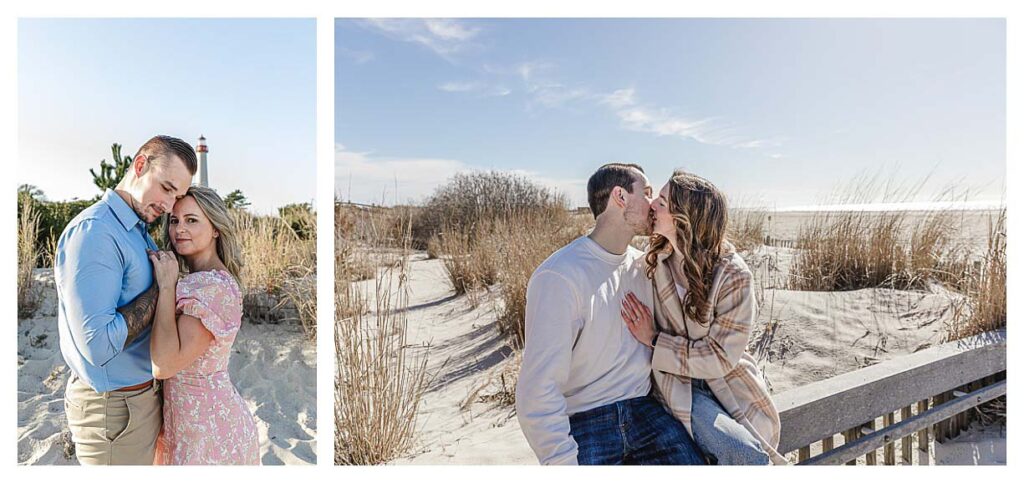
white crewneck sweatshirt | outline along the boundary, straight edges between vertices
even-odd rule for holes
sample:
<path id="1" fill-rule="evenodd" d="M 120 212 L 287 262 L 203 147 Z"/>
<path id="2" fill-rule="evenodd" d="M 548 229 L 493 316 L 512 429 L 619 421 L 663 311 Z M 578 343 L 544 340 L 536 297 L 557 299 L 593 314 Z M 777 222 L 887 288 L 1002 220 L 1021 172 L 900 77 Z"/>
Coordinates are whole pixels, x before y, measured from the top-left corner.
<path id="1" fill-rule="evenodd" d="M 622 300 L 631 291 L 649 307 L 653 307 L 652 282 L 645 277 L 643 253 L 630 245 L 622 256 L 610 253 L 587 236 L 582 236 L 554 253 L 535 270 L 528 284 L 526 314 L 526 343 L 516 393 L 517 416 L 523 432 L 541 464 L 576 464 L 578 446 L 570 435 L 569 416 L 619 401 L 647 395 L 651 388 L 651 350 L 636 340 L 629 331 L 620 314 Z"/>

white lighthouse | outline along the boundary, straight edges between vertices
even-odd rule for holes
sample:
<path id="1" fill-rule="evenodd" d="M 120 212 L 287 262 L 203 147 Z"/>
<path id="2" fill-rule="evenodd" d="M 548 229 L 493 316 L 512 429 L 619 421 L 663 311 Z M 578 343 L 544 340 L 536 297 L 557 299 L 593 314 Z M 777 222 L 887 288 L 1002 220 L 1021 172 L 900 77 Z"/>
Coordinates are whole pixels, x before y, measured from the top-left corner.
<path id="1" fill-rule="evenodd" d="M 198 168 L 199 180 L 197 184 L 200 186 L 207 187 L 209 186 L 208 181 L 207 164 L 208 162 L 207 158 L 208 148 L 206 144 L 206 138 L 201 135 L 199 138 L 196 150 L 198 157 Z"/>

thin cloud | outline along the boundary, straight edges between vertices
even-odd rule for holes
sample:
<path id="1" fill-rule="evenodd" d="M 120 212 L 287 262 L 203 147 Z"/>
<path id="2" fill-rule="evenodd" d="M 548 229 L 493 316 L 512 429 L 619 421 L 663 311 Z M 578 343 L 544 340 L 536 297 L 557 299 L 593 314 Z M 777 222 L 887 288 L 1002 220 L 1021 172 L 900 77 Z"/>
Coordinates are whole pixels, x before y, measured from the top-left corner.
<path id="1" fill-rule="evenodd" d="M 762 139 L 752 139 L 736 134 L 736 128 L 723 124 L 720 119 L 714 117 L 694 118 L 677 115 L 669 109 L 639 103 L 634 88 L 624 88 L 599 97 L 599 103 L 609 108 L 618 118 L 622 127 L 627 130 L 650 133 L 660 136 L 671 136 L 689 139 L 704 144 L 749 149 L 775 145 L 779 145 L 777 141 Z"/>
<path id="2" fill-rule="evenodd" d="M 452 61 L 455 55 L 465 50 L 473 45 L 473 41 L 481 32 L 481 28 L 468 25 L 463 21 L 452 19 L 366 19 L 365 24 L 396 40 L 415 43 L 427 48 L 448 61 Z"/>
<path id="3" fill-rule="evenodd" d="M 529 107 L 539 106 L 547 108 L 556 108 L 561 107 L 571 102 L 589 99 L 593 97 L 591 91 L 585 87 L 577 86 L 569 86 L 551 79 L 544 73 L 554 69 L 554 65 L 548 62 L 541 61 L 523 62 L 516 66 L 514 70 L 524 85 L 525 90 L 529 95 Z"/>
<path id="4" fill-rule="evenodd" d="M 480 29 L 467 26 L 460 22 L 452 19 L 425 19 L 424 22 L 427 29 L 434 35 L 439 38 L 458 41 L 464 41 L 472 39 L 479 33 Z"/>
<path id="5" fill-rule="evenodd" d="M 438 89 L 447 92 L 470 92 L 479 91 L 483 86 L 483 84 L 479 82 L 447 82 L 438 86 Z"/>
<path id="6" fill-rule="evenodd" d="M 346 48 L 342 46 L 337 46 L 336 51 L 339 56 L 349 59 L 358 64 L 363 64 L 371 61 L 375 59 L 374 53 L 370 51 L 355 50 Z"/>
<path id="7" fill-rule="evenodd" d="M 474 93 L 484 97 L 495 96 L 505 96 L 513 92 L 502 84 L 490 85 L 481 81 L 452 81 L 443 83 L 437 86 L 439 90 L 452 93 Z"/>

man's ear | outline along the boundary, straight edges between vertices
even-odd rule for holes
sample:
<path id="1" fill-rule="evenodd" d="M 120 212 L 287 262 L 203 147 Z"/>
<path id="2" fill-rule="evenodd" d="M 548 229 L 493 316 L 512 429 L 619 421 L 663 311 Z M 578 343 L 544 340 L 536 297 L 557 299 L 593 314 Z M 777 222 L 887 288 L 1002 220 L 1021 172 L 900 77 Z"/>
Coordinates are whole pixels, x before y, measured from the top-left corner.
<path id="1" fill-rule="evenodd" d="M 139 154 L 133 159 L 132 164 L 132 169 L 135 176 L 137 178 L 144 174 L 148 168 L 148 160 L 146 156 L 142 154 Z"/>
<path id="2" fill-rule="evenodd" d="M 618 186 L 614 186 L 610 195 L 610 198 L 615 204 L 621 208 L 625 208 L 626 203 L 624 194 L 625 190 Z"/>

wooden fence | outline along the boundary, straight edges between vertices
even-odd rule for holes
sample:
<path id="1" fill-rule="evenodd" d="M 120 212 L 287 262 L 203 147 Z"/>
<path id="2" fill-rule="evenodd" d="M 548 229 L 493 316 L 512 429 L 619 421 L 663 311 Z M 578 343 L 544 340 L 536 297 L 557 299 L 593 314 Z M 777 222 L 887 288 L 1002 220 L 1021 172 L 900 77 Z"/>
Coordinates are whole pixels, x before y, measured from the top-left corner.
<path id="1" fill-rule="evenodd" d="M 855 464 L 862 455 L 866 464 L 929 464 L 929 445 L 954 437 L 977 417 L 976 406 L 1006 394 L 1006 348 L 1005 331 L 996 331 L 933 347 L 905 356 L 794 389 L 775 396 L 782 424 L 779 452 L 783 454 L 794 453 L 799 464 Z"/>
<path id="2" fill-rule="evenodd" d="M 785 248 L 789 248 L 793 249 L 798 248 L 797 244 L 797 240 L 793 239 L 784 239 L 774 238 L 770 236 L 766 236 L 764 240 L 764 245 Z"/>

